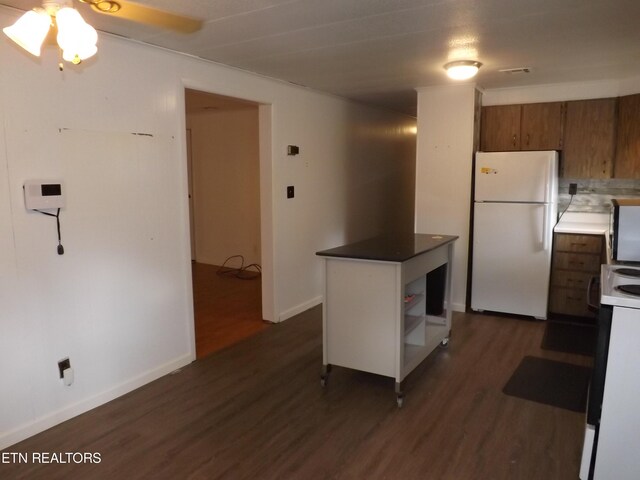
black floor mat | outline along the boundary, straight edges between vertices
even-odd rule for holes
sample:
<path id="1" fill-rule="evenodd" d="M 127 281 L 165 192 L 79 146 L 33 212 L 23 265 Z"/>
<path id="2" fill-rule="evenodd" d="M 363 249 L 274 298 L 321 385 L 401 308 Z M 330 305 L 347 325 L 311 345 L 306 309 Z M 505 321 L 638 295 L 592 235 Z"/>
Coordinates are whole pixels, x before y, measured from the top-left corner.
<path id="1" fill-rule="evenodd" d="M 595 351 L 597 328 L 595 325 L 583 325 L 549 321 L 548 320 L 541 346 L 542 349 L 547 350 L 578 354 L 589 356 L 593 356 Z"/>
<path id="2" fill-rule="evenodd" d="M 531 356 L 525 356 L 503 389 L 504 394 L 577 412 L 585 412 L 588 386 L 591 370 L 590 368 Z"/>

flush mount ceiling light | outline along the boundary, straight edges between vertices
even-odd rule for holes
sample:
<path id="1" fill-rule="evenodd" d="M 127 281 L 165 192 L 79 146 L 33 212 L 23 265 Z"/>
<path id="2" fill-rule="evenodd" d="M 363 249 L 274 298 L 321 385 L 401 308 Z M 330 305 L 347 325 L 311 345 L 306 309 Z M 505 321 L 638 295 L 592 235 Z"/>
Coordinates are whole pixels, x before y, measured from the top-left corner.
<path id="1" fill-rule="evenodd" d="M 455 80 L 464 80 L 469 79 L 476 75 L 479 69 L 482 64 L 478 61 L 464 60 L 459 60 L 450 62 L 444 65 L 444 69 L 447 71 L 447 75 L 451 78 Z"/>
<path id="2" fill-rule="evenodd" d="M 93 27 L 85 22 L 78 11 L 73 8 L 72 0 L 59 0 L 57 1 L 44 1 L 41 8 L 36 8 L 27 12 L 12 25 L 3 29 L 4 33 L 13 41 L 35 56 L 40 56 L 41 47 L 51 28 L 57 29 L 57 42 L 62 52 L 62 58 L 66 61 L 76 64 L 94 55 L 97 51 L 97 32 Z"/>

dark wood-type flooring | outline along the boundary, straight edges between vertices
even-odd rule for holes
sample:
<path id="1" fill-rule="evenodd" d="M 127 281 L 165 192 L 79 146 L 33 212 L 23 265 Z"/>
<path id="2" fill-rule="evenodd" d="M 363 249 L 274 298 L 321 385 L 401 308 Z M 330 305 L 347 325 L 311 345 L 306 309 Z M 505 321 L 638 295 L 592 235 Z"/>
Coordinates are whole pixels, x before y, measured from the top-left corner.
<path id="1" fill-rule="evenodd" d="M 533 480 L 577 480 L 583 436 L 584 414 L 503 395 L 502 389 L 525 354 L 589 366 L 591 358 L 540 349 L 545 323 L 489 315 L 455 314 L 450 347 L 437 350 L 406 379 L 404 407 L 396 408 L 393 379 L 335 367 L 324 390 L 318 381 L 322 360 L 320 306 L 270 328 L 113 401 L 7 449 L 12 452 L 100 452 L 100 465 L 64 465 L 0 464 L 0 478 L 5 479 L 265 479 L 385 479 L 482 480 L 486 479 Z"/>
<path id="2" fill-rule="evenodd" d="M 218 274 L 219 266 L 210 265 L 192 262 L 192 273 L 194 300 L 195 334 L 196 338 L 196 354 L 198 359 L 234 344 L 268 327 L 269 323 L 262 321 L 261 304 L 261 278 L 242 279 L 231 276 Z M 246 273 L 253 274 L 254 270 Z"/>

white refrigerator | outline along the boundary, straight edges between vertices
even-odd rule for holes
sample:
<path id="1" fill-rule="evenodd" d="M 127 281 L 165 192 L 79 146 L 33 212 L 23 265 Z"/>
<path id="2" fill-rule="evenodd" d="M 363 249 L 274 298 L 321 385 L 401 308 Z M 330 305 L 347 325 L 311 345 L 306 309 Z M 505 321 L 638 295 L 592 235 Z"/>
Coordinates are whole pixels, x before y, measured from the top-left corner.
<path id="1" fill-rule="evenodd" d="M 476 153 L 473 231 L 472 283 L 471 308 L 477 311 L 492 311 L 530 316 L 546 320 L 553 233 L 557 215 L 557 187 L 558 155 L 557 151 L 528 151 L 524 152 L 480 152 Z"/>

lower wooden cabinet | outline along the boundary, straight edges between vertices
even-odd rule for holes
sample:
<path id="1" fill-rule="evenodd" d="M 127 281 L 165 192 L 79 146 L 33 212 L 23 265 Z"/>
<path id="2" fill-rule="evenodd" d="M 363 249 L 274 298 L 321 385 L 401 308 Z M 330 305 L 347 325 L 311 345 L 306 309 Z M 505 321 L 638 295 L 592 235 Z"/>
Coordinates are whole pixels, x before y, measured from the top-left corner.
<path id="1" fill-rule="evenodd" d="M 599 277 L 601 264 L 605 262 L 604 235 L 591 235 L 556 233 L 554 237 L 554 242 L 549 303 L 549 313 L 591 318 L 595 317 L 595 313 L 588 308 L 588 288 L 592 277 Z"/>

